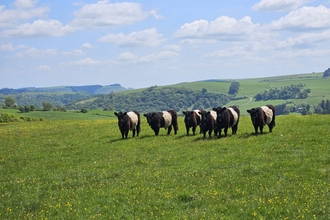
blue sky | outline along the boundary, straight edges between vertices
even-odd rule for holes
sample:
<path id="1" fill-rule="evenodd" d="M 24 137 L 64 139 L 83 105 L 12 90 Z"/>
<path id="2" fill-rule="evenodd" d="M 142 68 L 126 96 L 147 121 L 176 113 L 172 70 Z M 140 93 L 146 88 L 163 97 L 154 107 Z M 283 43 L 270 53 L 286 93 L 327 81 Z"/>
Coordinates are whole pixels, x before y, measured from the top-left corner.
<path id="1" fill-rule="evenodd" d="M 9 1 L 5 0 L 0 2 L 0 88 L 44 87 L 70 85 L 106 85 L 118 83 L 127 88 L 142 88 L 158 85 L 165 85 L 211 79 L 239 79 L 316 72 L 322 72 L 330 67 L 330 0 L 248 0 L 218 1 L 213 0 L 195 1 L 160 0 L 146 1 L 77 1 L 25 0 Z"/>

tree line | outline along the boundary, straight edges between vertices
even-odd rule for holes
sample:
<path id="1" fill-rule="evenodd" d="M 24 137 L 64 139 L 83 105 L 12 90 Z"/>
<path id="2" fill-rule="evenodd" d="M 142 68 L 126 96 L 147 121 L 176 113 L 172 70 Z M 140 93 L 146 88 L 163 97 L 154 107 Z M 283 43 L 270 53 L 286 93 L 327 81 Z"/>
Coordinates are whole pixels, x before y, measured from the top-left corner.
<path id="1" fill-rule="evenodd" d="M 157 111 L 169 109 L 173 109 L 177 111 L 184 109 L 206 109 L 215 106 L 222 106 L 226 104 L 230 101 L 230 96 L 223 94 L 208 92 L 205 88 L 201 91 L 198 91 L 186 88 L 180 88 L 166 87 L 158 88 L 157 86 L 153 86 L 139 93 L 115 93 L 113 92 L 107 95 L 99 95 L 94 101 L 88 102 L 71 102 L 66 105 L 68 109 L 79 109 L 83 108 L 92 109 L 98 109 L 122 111 L 130 111 L 133 105 L 135 110 L 142 112 L 153 111 Z"/>
<path id="2" fill-rule="evenodd" d="M 283 99 L 293 99 L 297 98 L 300 99 L 304 99 L 308 97 L 308 95 L 311 91 L 311 89 L 307 88 L 308 89 L 303 89 L 304 85 L 302 84 L 297 84 L 299 85 L 294 85 L 286 86 L 279 88 L 270 88 L 269 90 L 265 90 L 265 91 L 254 96 L 255 100 L 258 101 L 264 100 L 264 101 L 268 100 Z"/>
<path id="3" fill-rule="evenodd" d="M 297 113 L 301 113 L 302 115 L 321 114 L 330 114 L 330 101 L 328 98 L 327 100 L 323 100 L 319 103 L 314 105 L 306 103 L 296 104 L 298 105 L 292 105 L 293 103 L 291 102 L 285 103 L 275 106 L 276 110 L 276 114 L 279 115 L 287 114 L 295 112 Z"/>

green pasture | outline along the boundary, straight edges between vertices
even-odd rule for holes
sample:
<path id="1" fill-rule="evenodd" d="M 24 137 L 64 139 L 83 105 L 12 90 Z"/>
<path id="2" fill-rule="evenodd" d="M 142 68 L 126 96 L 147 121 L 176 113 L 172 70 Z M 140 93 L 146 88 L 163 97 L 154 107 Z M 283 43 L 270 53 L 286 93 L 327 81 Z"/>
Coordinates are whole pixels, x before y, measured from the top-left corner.
<path id="1" fill-rule="evenodd" d="M 241 117 L 237 134 L 219 139 L 214 137 L 203 139 L 200 134 L 186 136 L 182 117 L 179 117 L 179 131 L 177 135 L 172 134 L 167 137 L 165 129 L 160 130 L 160 135 L 156 137 L 148 126 L 144 117 L 142 117 L 142 131 L 139 137 L 132 138 L 130 132 L 128 140 L 122 140 L 115 117 L 108 117 L 91 120 L 95 116 L 92 111 L 85 114 L 68 112 L 60 114 L 77 114 L 87 117 L 70 120 L 65 118 L 34 122 L 23 122 L 0 124 L 0 172 L 0 219 L 330 219 L 330 143 L 329 134 L 330 128 L 329 115 L 296 116 L 292 115 L 276 117 L 276 126 L 271 134 L 266 127 L 266 134 L 257 136 L 253 134 L 253 128 L 249 117 Z"/>
<path id="2" fill-rule="evenodd" d="M 0 114 L 3 113 L 9 113 L 13 114 L 18 117 L 22 117 L 41 118 L 41 117 L 47 120 L 96 120 L 105 119 L 116 118 L 116 117 L 112 111 L 94 110 L 90 110 L 89 109 L 87 113 L 81 113 L 78 109 L 77 111 L 71 110 L 65 112 L 55 111 L 33 111 L 25 113 L 21 113 L 18 109 L 4 109 L 0 108 Z"/>

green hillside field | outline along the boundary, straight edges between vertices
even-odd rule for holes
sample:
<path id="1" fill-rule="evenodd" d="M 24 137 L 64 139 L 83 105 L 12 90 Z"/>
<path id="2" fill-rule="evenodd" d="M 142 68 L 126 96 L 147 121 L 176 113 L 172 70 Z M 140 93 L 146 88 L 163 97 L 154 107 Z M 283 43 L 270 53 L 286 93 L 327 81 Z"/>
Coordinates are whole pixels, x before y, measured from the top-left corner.
<path id="1" fill-rule="evenodd" d="M 46 121 L 6 123 L 0 123 L 0 182 L 0 219 L 330 219 L 330 213 L 330 145 L 329 132 L 330 128 L 329 115 L 313 115 L 303 116 L 289 115 L 277 117 L 273 133 L 269 133 L 266 127 L 266 134 L 256 136 L 249 117 L 245 116 L 241 117 L 237 134 L 219 139 L 214 137 L 203 139 L 201 134 L 186 136 L 182 117 L 179 117 L 179 131 L 177 135 L 171 134 L 167 136 L 163 128 L 157 137 L 147 124 L 146 119 L 142 116 L 142 131 L 139 137 L 132 138 L 130 132 L 128 140 L 122 140 L 113 112 L 107 112 L 105 116 L 99 116 L 102 112 L 95 111 L 86 113 L 64 112 L 49 118 L 41 112 L 35 117 L 44 117 Z M 80 116 L 74 119 L 65 118 L 73 113 Z"/>
<path id="2" fill-rule="evenodd" d="M 227 94 L 232 81 L 236 81 L 240 83 L 240 87 L 237 96 L 242 97 L 246 96 L 247 98 L 238 100 L 234 100 L 228 103 L 227 106 L 234 105 L 240 106 L 241 112 L 245 114 L 247 109 L 260 106 L 267 104 L 279 105 L 288 102 L 292 102 L 295 104 L 307 103 L 310 104 L 319 104 L 323 100 L 330 99 L 330 78 L 323 78 L 323 73 L 311 73 L 309 74 L 301 74 L 281 76 L 260 78 L 247 79 L 227 80 L 215 80 L 210 82 L 206 81 L 195 82 L 176 84 L 170 86 L 177 87 L 184 87 L 197 90 L 201 90 L 205 88 L 209 91 L 222 93 Z M 310 88 L 311 92 L 306 99 L 298 99 L 276 100 L 260 101 L 256 102 L 253 97 L 257 94 L 271 88 L 277 88 L 294 85 L 302 84 L 306 86 L 303 88 Z"/>

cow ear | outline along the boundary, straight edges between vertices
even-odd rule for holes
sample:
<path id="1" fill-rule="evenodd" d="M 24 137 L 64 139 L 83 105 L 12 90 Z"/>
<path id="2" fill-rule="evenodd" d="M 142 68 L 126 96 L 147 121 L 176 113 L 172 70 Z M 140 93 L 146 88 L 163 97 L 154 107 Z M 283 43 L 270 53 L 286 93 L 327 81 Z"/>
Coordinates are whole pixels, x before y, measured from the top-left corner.
<path id="1" fill-rule="evenodd" d="M 123 115 L 126 115 L 127 113 L 128 112 L 124 112 Z"/>
<path id="2" fill-rule="evenodd" d="M 142 114 L 146 117 L 147 117 L 147 114 Z"/>
<path id="3" fill-rule="evenodd" d="M 226 110 L 226 107 L 224 107 L 223 106 L 222 111 Z"/>
<path id="4" fill-rule="evenodd" d="M 251 110 L 247 110 L 248 113 L 251 113 Z"/>
<path id="5" fill-rule="evenodd" d="M 186 111 L 183 111 L 183 114 L 186 115 Z"/>
<path id="6" fill-rule="evenodd" d="M 118 116 L 118 113 L 116 112 L 114 112 L 114 115 Z"/>
<path id="7" fill-rule="evenodd" d="M 213 111 L 217 111 L 217 108 L 212 108 Z"/>

